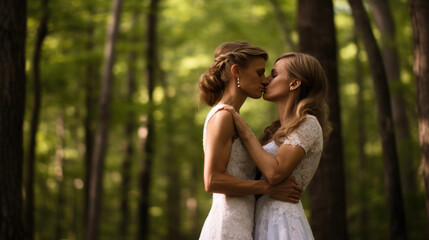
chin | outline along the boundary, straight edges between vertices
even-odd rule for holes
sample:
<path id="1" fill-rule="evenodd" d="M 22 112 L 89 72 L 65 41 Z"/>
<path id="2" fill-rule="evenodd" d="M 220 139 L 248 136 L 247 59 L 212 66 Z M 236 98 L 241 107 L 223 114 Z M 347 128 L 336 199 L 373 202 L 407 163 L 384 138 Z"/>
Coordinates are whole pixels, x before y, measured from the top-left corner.
<path id="1" fill-rule="evenodd" d="M 269 98 L 269 95 L 268 97 L 266 93 L 263 94 L 263 99 L 266 100 L 270 99 Z"/>
<path id="2" fill-rule="evenodd" d="M 271 102 L 272 100 L 269 95 L 265 94 L 264 93 L 263 98 L 264 100 L 269 101 Z"/>
<path id="3" fill-rule="evenodd" d="M 258 99 L 262 97 L 262 92 L 258 92 L 260 93 L 254 93 L 256 94 L 249 95 L 249 97 L 254 99 Z"/>
<path id="4" fill-rule="evenodd" d="M 250 98 L 254 99 L 258 99 L 262 97 L 262 94 L 257 95 L 249 96 Z"/>

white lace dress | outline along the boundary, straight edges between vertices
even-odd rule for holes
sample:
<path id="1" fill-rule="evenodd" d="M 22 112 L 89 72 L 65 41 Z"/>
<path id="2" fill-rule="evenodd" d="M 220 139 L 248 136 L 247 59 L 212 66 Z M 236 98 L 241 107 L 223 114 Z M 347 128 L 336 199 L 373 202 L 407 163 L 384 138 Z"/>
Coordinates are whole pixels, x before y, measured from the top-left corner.
<path id="1" fill-rule="evenodd" d="M 252 234 L 254 223 L 254 218 L 255 200 L 254 195 L 242 197 L 231 197 L 223 194 L 213 193 L 213 199 L 212 206 L 207 218 L 206 219 L 200 235 L 200 239 L 233 240 L 253 240 Z M 236 177 L 242 179 L 254 179 L 256 174 L 256 167 L 239 138 L 233 140 L 230 158 L 227 167 L 227 172 Z M 219 109 L 223 105 L 216 105 L 209 113 L 206 119 L 203 136 L 203 146 L 205 146 L 206 131 L 206 127 L 209 120 Z"/>
<path id="2" fill-rule="evenodd" d="M 266 195 L 258 199 L 256 206 L 255 225 L 255 240 L 291 240 L 314 239 L 312 232 L 302 206 L 301 201 L 296 204 L 287 202 L 283 202 L 275 200 Z M 307 115 L 305 120 L 285 140 L 283 144 L 288 144 L 301 147 L 305 150 L 306 155 L 293 172 L 291 176 L 296 179 L 304 190 L 310 182 L 318 166 L 323 147 L 323 138 L 321 126 L 316 118 L 311 115 Z M 272 141 L 265 145 L 264 148 L 268 153 L 274 157 L 279 147 Z"/>

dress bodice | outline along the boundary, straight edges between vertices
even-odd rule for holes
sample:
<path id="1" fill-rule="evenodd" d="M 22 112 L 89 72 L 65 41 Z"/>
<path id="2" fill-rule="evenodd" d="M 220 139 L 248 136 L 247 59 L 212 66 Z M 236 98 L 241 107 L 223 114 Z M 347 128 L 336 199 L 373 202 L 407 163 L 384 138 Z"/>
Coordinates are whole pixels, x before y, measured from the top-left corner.
<path id="1" fill-rule="evenodd" d="M 297 203 L 284 202 L 274 199 L 266 194 L 257 200 L 255 215 L 255 225 L 254 240 L 269 240 L 273 239 L 292 240 L 302 239 L 303 240 L 314 240 L 312 232 L 302 206 L 301 201 Z M 308 114 L 302 123 L 285 138 L 282 144 L 287 144 L 301 147 L 307 152 L 305 156 L 291 174 L 301 186 L 304 190 L 308 186 L 318 166 L 323 147 L 323 136 L 321 127 L 316 117 Z M 273 140 L 263 147 L 270 155 L 275 156 L 279 148 Z"/>
<path id="2" fill-rule="evenodd" d="M 226 169 L 228 173 L 238 178 L 243 179 L 254 179 L 256 174 L 256 166 L 250 157 L 247 151 L 239 138 L 238 138 L 233 141 L 230 155 L 229 162 Z M 203 136 L 203 146 L 205 150 L 205 142 L 207 131 L 207 125 L 212 116 L 224 105 L 220 104 L 212 108 L 212 109 L 208 114 L 205 122 Z"/>
<path id="3" fill-rule="evenodd" d="M 253 232 L 254 221 L 255 199 L 253 195 L 239 197 L 229 196 L 219 193 L 213 193 L 213 199 L 212 206 L 208 216 L 205 221 L 203 228 L 201 232 L 200 239 L 223 240 L 235 239 L 240 240 L 253 240 L 252 232 Z M 230 174 L 238 178 L 247 180 L 254 179 L 256 174 L 256 167 L 239 138 L 238 138 L 233 141 L 229 160 L 226 171 Z M 203 138 L 203 148 L 206 148 L 207 125 L 210 119 L 223 105 L 217 105 L 208 113 L 204 127 Z"/>
<path id="4" fill-rule="evenodd" d="M 291 175 L 300 185 L 304 189 L 308 186 L 317 169 L 320 159 L 323 148 L 323 136 L 321 127 L 316 117 L 311 115 L 307 115 L 305 120 L 284 140 L 283 144 L 288 144 L 294 146 L 300 146 L 305 150 L 306 154 L 304 158 L 298 165 L 294 170 Z M 279 147 L 274 141 L 272 141 L 263 146 L 265 151 L 274 157 L 276 154 Z"/>

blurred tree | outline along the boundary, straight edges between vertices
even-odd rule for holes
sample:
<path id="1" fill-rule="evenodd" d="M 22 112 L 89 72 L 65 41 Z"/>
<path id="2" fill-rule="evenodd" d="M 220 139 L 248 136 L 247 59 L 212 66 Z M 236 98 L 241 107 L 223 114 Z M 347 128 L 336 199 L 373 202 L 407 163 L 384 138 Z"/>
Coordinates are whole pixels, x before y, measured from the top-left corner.
<path id="1" fill-rule="evenodd" d="M 85 77 L 84 75 L 85 97 L 85 111 L 84 124 L 85 139 L 84 172 L 85 170 L 84 180 L 85 184 L 84 189 L 84 213 L 89 212 L 89 184 L 91 177 L 91 161 L 93 150 L 95 126 L 95 121 L 96 111 L 94 102 L 96 102 L 95 90 L 96 86 L 96 80 L 100 79 L 98 62 L 94 61 L 93 57 L 88 57 L 89 59 L 84 67 Z M 87 22 L 89 23 L 85 32 L 86 34 L 85 50 L 90 56 L 92 55 L 96 44 L 95 35 L 95 25 L 92 19 Z M 95 17 L 93 5 L 87 3 L 86 7 L 91 18 Z M 87 222 L 88 217 L 84 214 L 83 226 L 88 226 Z"/>
<path id="2" fill-rule="evenodd" d="M 165 97 L 164 98 L 164 109 L 165 117 L 164 115 L 165 133 L 165 142 L 166 150 L 164 160 L 166 168 L 166 175 L 168 179 L 167 194 L 167 202 L 166 206 L 167 216 L 167 229 L 168 233 L 167 238 L 179 240 L 182 239 L 181 232 L 181 200 L 180 188 L 181 190 L 180 179 L 180 165 L 177 159 L 177 155 L 174 154 L 175 148 L 174 136 L 175 132 L 174 126 L 175 126 L 172 113 L 173 101 L 172 97 L 170 96 L 168 83 L 164 73 L 161 69 L 161 74 L 160 78 L 162 86 L 164 90 Z"/>
<path id="3" fill-rule="evenodd" d="M 124 158 L 122 164 L 122 172 L 121 200 L 121 219 L 119 227 L 119 234 L 122 236 L 128 236 L 129 234 L 130 219 L 129 192 L 131 188 L 131 171 L 132 161 L 135 156 L 135 151 L 134 142 L 137 125 L 135 120 L 136 116 L 134 110 L 129 108 L 126 118 L 125 129 L 125 149 Z M 132 106 L 133 102 L 133 98 L 136 92 L 136 70 L 137 52 L 135 48 L 132 48 L 128 54 L 127 75 L 127 91 L 126 100 L 128 105 Z M 135 33 L 139 12 L 133 11 L 131 18 L 131 34 L 129 42 L 133 47 L 137 42 L 137 38 Z"/>
<path id="4" fill-rule="evenodd" d="M 392 114 L 399 148 L 399 158 L 403 160 L 401 166 L 403 167 L 402 184 L 405 193 L 414 193 L 416 190 L 416 169 L 413 168 L 413 162 L 414 158 L 412 148 L 409 143 L 412 143 L 412 138 L 410 130 L 409 123 L 406 111 L 407 107 L 404 97 L 404 93 L 400 76 L 400 69 L 399 58 L 397 49 L 395 23 L 391 11 L 389 1 L 385 0 L 371 0 L 371 8 L 374 14 L 374 18 L 378 28 L 381 33 L 381 46 L 383 61 L 390 87 L 391 97 Z"/>
<path id="5" fill-rule="evenodd" d="M 91 169 L 89 187 L 89 203 L 87 215 L 87 222 L 88 224 L 85 235 L 86 240 L 98 240 L 99 222 L 100 210 L 101 206 L 102 184 L 105 156 L 108 139 L 108 135 L 110 119 L 110 113 L 111 95 L 113 76 L 113 69 L 115 58 L 115 47 L 117 36 L 118 35 L 122 0 L 114 0 L 111 14 L 112 20 L 109 25 L 108 30 L 105 48 L 104 62 L 99 109 L 99 119 L 97 128 L 95 134 L 94 146 L 91 164 Z"/>
<path id="6" fill-rule="evenodd" d="M 23 127 L 25 96 L 25 47 L 27 12 L 27 0 L 6 0 L 0 2 L 0 55 L 2 60 L 0 62 L 0 172 L 0 239 L 15 240 L 19 240 L 26 239 L 25 234 L 25 229 L 23 221 L 22 177 L 23 165 Z"/>
<path id="7" fill-rule="evenodd" d="M 26 229 L 28 232 L 28 236 L 29 240 L 34 240 L 34 173 L 35 159 L 36 137 L 38 129 L 40 112 L 41 98 L 40 67 L 40 62 L 41 60 L 43 43 L 45 38 L 48 33 L 48 0 L 41 0 L 42 14 L 37 32 L 32 63 L 32 68 L 33 92 L 33 102 L 31 118 L 31 125 L 28 148 L 27 152 L 26 165 L 25 201 L 25 206 L 24 210 L 25 214 L 25 221 Z"/>
<path id="8" fill-rule="evenodd" d="M 406 227 L 401 185 L 400 180 L 397 151 L 393 126 L 394 128 L 391 110 L 389 91 L 387 83 L 387 77 L 383 65 L 383 61 L 370 25 L 369 20 L 364 8 L 361 0 L 349 0 L 349 2 L 358 32 L 363 41 L 368 57 L 375 93 L 377 109 L 377 117 L 380 137 L 382 145 L 384 165 L 385 183 L 387 191 L 387 196 L 391 239 L 406 239 Z"/>
<path id="9" fill-rule="evenodd" d="M 151 177 L 152 165 L 154 157 L 155 141 L 155 126 L 153 112 L 154 114 L 154 108 L 153 93 L 157 75 L 156 75 L 158 67 L 157 48 L 157 27 L 159 7 L 159 0 L 151 0 L 147 20 L 147 31 L 146 35 L 147 39 L 146 46 L 146 60 L 147 82 L 148 105 L 146 129 L 147 129 L 147 136 L 143 148 L 145 155 L 141 162 L 140 183 L 139 217 L 138 240 L 145 240 L 149 238 L 149 206 L 150 206 L 149 202 L 151 182 Z"/>
<path id="10" fill-rule="evenodd" d="M 367 170 L 367 159 L 365 151 L 366 138 L 366 131 L 363 118 L 357 118 L 357 146 L 359 166 L 359 180 L 360 202 L 361 206 L 359 214 L 359 226 L 361 234 L 360 237 L 362 239 L 369 239 L 369 233 L 367 225 L 369 217 L 368 216 L 368 206 L 367 201 L 368 197 Z M 365 112 L 364 100 L 363 93 L 364 95 L 363 72 L 361 59 L 360 57 L 361 51 L 357 33 L 355 29 L 354 34 L 354 41 L 356 46 L 355 63 L 355 79 L 358 87 L 358 91 L 356 95 L 356 100 L 357 104 L 356 111 L 357 112 L 356 116 L 364 116 Z"/>
<path id="11" fill-rule="evenodd" d="M 329 85 L 328 104 L 330 107 L 330 114 L 329 118 L 333 127 L 333 131 L 327 143 L 317 171 L 309 187 L 311 214 L 311 225 L 316 239 L 348 239 L 347 230 L 345 188 L 343 153 L 339 99 L 338 88 L 337 52 L 336 37 L 334 22 L 333 4 L 331 0 L 305 0 L 298 3 L 298 17 L 299 47 L 300 51 L 307 53 L 317 58 L 323 67 L 327 76 Z"/>
<path id="12" fill-rule="evenodd" d="M 272 6 L 278 22 L 280 26 L 284 39 L 287 44 L 287 45 L 290 50 L 288 51 L 296 51 L 296 45 L 293 41 L 291 37 L 291 30 L 282 10 L 277 0 L 270 0 L 270 2 Z"/>
<path id="13" fill-rule="evenodd" d="M 64 225 L 65 219 L 65 208 L 66 204 L 65 199 L 65 190 L 64 169 L 63 171 L 64 163 L 64 115 L 61 109 L 58 115 L 57 130 L 57 144 L 55 154 L 55 162 L 56 168 L 55 166 L 56 177 L 58 188 L 57 195 L 56 208 L 55 231 L 55 239 L 63 239 L 67 230 L 63 228 L 66 226 Z"/>
<path id="14" fill-rule="evenodd" d="M 412 21 L 414 52 L 414 75 L 417 92 L 417 98 L 419 130 L 419 137 L 421 153 L 424 185 L 427 221 L 427 231 L 429 228 L 429 103 L 429 91 L 428 93 L 429 85 L 429 13 L 429 2 L 424 0 L 409 0 L 410 13 Z"/>

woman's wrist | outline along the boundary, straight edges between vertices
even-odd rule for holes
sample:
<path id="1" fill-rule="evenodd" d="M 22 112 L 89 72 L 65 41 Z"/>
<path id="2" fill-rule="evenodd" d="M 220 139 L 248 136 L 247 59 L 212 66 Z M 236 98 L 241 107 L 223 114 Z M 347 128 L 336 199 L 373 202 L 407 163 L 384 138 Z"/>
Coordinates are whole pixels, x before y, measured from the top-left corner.
<path id="1" fill-rule="evenodd" d="M 246 124 L 246 126 L 242 128 L 243 129 L 239 132 L 240 138 L 242 138 L 244 140 L 248 140 L 252 137 L 254 136 L 249 127 Z"/>
<path id="2" fill-rule="evenodd" d="M 269 182 L 265 180 L 261 180 L 263 185 L 263 190 L 262 194 L 267 195 L 271 195 L 272 193 L 272 186 L 268 183 Z"/>

